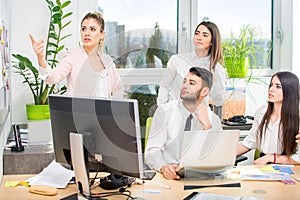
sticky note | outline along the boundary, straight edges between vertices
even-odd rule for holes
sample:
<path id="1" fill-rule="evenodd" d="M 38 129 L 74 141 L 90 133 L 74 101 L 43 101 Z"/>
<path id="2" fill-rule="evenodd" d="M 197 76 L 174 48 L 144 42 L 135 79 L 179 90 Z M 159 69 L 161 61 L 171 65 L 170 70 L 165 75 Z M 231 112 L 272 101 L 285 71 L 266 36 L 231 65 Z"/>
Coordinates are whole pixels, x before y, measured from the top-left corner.
<path id="1" fill-rule="evenodd" d="M 6 181 L 5 186 L 6 187 L 14 187 L 18 186 L 19 182 L 20 181 Z"/>
<path id="2" fill-rule="evenodd" d="M 266 172 L 276 172 L 276 168 L 275 170 L 271 165 L 267 165 L 267 166 L 260 169 L 261 171 Z"/>
<path id="3" fill-rule="evenodd" d="M 294 173 L 290 167 L 282 167 L 284 168 L 280 168 L 280 172 L 282 172 L 290 174 L 294 174 Z"/>

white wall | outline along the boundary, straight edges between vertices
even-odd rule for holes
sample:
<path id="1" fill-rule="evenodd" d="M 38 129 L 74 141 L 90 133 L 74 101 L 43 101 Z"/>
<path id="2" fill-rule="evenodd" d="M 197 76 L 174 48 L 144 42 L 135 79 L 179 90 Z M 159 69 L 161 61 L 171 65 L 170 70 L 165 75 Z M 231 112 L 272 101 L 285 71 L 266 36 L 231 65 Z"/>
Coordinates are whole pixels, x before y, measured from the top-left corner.
<path id="1" fill-rule="evenodd" d="M 49 17 L 49 13 L 47 3 L 41 0 L 27 0 L 25 1 L 15 0 L 8 1 L 8 5 L 11 28 L 10 42 L 11 46 L 11 53 L 17 53 L 28 56 L 37 67 L 36 58 L 31 46 L 31 43 L 28 35 L 31 34 L 37 39 L 46 39 Z M 25 108 L 26 103 L 32 103 L 33 99 L 28 87 L 22 84 L 22 78 L 18 75 L 12 72 L 11 74 L 12 104 L 12 123 L 27 123 Z M 73 33 L 72 37 L 67 39 L 65 45 L 70 48 L 77 46 L 80 39 L 80 34 L 79 34 L 81 18 L 88 12 L 93 12 L 97 7 L 97 0 L 76 0 L 72 1 L 68 9 L 73 12 L 71 25 L 67 28 L 65 33 Z"/>
<path id="2" fill-rule="evenodd" d="M 299 61 L 300 52 L 299 48 L 300 44 L 300 36 L 299 38 L 300 32 L 300 1 L 298 0 L 293 0 L 293 36 L 292 48 L 293 52 L 292 57 L 292 72 L 298 75 L 298 78 L 300 78 L 300 59 Z"/>
<path id="3" fill-rule="evenodd" d="M 11 116 L 9 110 L 8 112 L 1 107 L 0 114 L 0 157 L 1 155 L 0 162 L 0 182 L 1 182 L 3 175 L 3 153 L 6 143 L 7 137 L 10 131 L 11 120 Z M 0 0 L 0 26 L 6 25 L 5 26 L 8 31 L 10 30 L 8 19 L 7 4 L 9 0 Z M 1 93 L 0 95 L 1 100 L 3 97 L 3 93 Z M 2 63 L 0 63 L 1 64 L 0 66 L 2 70 Z"/>
<path id="4" fill-rule="evenodd" d="M 255 83 L 253 82 L 248 84 L 247 88 L 246 101 L 246 115 L 254 116 L 255 112 L 257 108 L 263 105 L 266 105 L 268 94 L 268 86 L 271 77 L 259 77 L 260 81 L 262 81 L 265 83 Z"/>

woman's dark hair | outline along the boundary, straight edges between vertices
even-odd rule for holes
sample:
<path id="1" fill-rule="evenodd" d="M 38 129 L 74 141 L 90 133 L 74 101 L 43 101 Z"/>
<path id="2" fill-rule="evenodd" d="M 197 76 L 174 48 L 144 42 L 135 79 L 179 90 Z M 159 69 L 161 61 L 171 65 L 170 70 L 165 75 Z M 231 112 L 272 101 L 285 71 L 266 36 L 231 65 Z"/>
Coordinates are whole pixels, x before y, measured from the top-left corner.
<path id="1" fill-rule="evenodd" d="M 294 74 L 290 72 L 285 71 L 283 72 L 277 72 L 272 76 L 271 81 L 273 80 L 273 77 L 277 76 L 281 83 L 283 95 L 283 100 L 281 110 L 281 116 L 278 133 L 278 137 L 282 138 L 282 142 L 283 152 L 277 152 L 283 155 L 290 155 L 296 152 L 297 147 L 297 143 L 295 141 L 295 137 L 299 130 L 299 81 L 298 77 Z M 260 124 L 258 130 L 259 131 L 258 138 L 261 143 L 263 135 L 264 136 L 272 114 L 274 110 L 274 102 L 268 102 L 267 110 Z"/>
<path id="2" fill-rule="evenodd" d="M 207 21 L 203 21 L 196 27 L 195 31 L 195 35 L 199 26 L 203 25 L 204 26 L 209 30 L 212 36 L 212 40 L 211 42 L 212 44 L 209 50 L 208 55 L 209 53 L 211 57 L 210 60 L 210 71 L 214 71 L 215 69 L 215 65 L 219 62 L 223 64 L 223 57 L 222 44 L 220 32 L 217 26 L 212 22 Z"/>

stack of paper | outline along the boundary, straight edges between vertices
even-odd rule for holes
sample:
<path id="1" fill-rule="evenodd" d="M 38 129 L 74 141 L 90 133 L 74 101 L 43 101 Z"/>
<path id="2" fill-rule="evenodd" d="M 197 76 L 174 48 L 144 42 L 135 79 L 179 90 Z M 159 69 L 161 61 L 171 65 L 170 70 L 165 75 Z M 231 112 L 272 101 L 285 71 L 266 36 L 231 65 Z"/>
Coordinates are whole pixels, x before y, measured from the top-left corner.
<path id="1" fill-rule="evenodd" d="M 57 188 L 66 188 L 67 185 L 72 178 L 73 177 L 75 176 L 73 171 L 71 170 L 69 170 L 63 167 L 58 163 L 57 163 L 54 161 L 52 161 L 47 167 L 43 169 L 43 171 L 39 174 L 27 180 L 29 183 L 29 185 L 42 185 L 51 186 Z"/>

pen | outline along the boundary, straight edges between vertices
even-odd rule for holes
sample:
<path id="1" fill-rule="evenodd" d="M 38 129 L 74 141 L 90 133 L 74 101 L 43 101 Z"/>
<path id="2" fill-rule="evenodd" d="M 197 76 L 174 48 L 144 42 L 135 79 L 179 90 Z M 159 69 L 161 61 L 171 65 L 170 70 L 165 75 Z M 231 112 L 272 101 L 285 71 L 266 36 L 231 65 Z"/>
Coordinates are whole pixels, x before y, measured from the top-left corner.
<path id="1" fill-rule="evenodd" d="M 171 189 L 171 187 L 167 185 L 157 182 L 153 181 L 150 181 L 150 183 L 156 184 L 161 186 L 166 189 Z"/>
<path id="2" fill-rule="evenodd" d="M 160 194 L 160 191 L 158 190 L 154 190 L 147 189 L 143 190 L 143 192 L 155 194 Z"/>
<path id="3" fill-rule="evenodd" d="M 171 187 L 167 185 L 157 182 L 153 181 L 147 181 L 147 183 L 149 183 L 155 184 L 161 186 L 166 189 L 171 189 Z M 142 184 L 146 183 L 144 180 L 139 179 L 135 179 L 135 183 L 139 184 L 143 185 Z"/>

